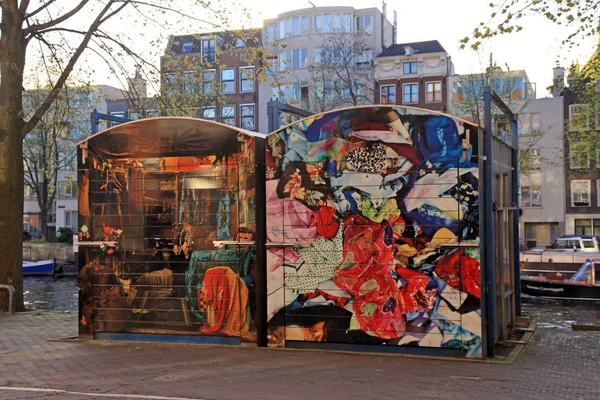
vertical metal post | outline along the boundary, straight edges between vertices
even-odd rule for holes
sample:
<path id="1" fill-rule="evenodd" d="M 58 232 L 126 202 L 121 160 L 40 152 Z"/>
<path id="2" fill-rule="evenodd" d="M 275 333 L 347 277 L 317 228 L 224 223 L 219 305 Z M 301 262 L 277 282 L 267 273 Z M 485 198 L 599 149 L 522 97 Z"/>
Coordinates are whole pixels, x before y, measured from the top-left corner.
<path id="1" fill-rule="evenodd" d="M 267 105 L 268 123 L 268 132 L 272 132 L 276 130 L 280 127 L 280 104 L 278 100 L 270 100 Z"/>
<path id="2" fill-rule="evenodd" d="M 483 87 L 484 107 L 484 175 L 483 212 L 484 224 L 484 237 L 483 268 L 485 272 L 482 277 L 484 278 L 483 282 L 485 301 L 485 318 L 487 329 L 487 343 L 483 343 L 487 348 L 487 357 L 492 357 L 495 355 L 496 329 L 496 304 L 495 281 L 495 252 L 493 216 L 493 186 L 492 127 L 492 99 L 490 86 Z"/>
<path id="3" fill-rule="evenodd" d="M 513 221 L 513 247 L 514 245 L 513 256 L 514 277 L 515 302 L 515 312 L 517 316 L 521 316 L 521 292 L 520 269 L 519 224 L 519 213 L 520 207 L 518 194 L 519 186 L 519 163 L 518 159 L 519 155 L 518 132 L 518 126 L 516 118 L 511 119 L 512 145 L 512 200 L 515 206 Z"/>
<path id="4" fill-rule="evenodd" d="M 256 233 L 255 241 L 256 247 L 256 315 L 257 347 L 267 347 L 267 279 L 266 256 L 266 153 L 265 139 L 261 138 L 255 137 L 256 192 L 255 197 L 256 205 L 255 209 Z"/>
<path id="5" fill-rule="evenodd" d="M 94 109 L 93 110 L 90 114 L 91 130 L 90 132 L 92 135 L 97 133 L 98 131 L 98 124 L 97 111 L 98 110 Z"/>

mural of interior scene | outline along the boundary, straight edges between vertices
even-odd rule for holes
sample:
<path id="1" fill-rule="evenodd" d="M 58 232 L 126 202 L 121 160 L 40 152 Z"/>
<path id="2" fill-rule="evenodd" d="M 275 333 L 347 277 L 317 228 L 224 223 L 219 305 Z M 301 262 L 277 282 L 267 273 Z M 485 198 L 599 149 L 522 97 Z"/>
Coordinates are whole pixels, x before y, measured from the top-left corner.
<path id="1" fill-rule="evenodd" d="M 420 347 L 450 349 L 469 357 L 482 357 L 482 335 L 479 239 L 479 167 L 478 128 L 465 121 L 419 109 L 374 106 L 332 111 L 302 120 L 267 136 L 267 180 L 266 184 L 267 232 L 268 337 L 270 346 L 291 346 L 299 342 L 309 342 Z"/>
<path id="2" fill-rule="evenodd" d="M 114 127 L 91 138 L 79 147 L 79 242 L 80 334 L 169 334 L 220 337 L 255 341 L 255 252 L 253 244 L 255 229 L 254 201 L 256 177 L 254 171 L 254 138 L 223 125 L 188 119 L 160 119 L 134 122 Z"/>

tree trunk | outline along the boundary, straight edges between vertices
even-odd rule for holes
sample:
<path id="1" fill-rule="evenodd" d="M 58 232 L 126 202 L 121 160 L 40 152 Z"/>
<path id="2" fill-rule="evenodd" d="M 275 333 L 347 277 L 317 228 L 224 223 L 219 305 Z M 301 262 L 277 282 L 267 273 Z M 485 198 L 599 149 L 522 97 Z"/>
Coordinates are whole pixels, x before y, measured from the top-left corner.
<path id="1" fill-rule="evenodd" d="M 40 230 L 41 238 L 43 241 L 47 241 L 48 233 L 47 234 L 48 228 L 48 211 L 46 208 L 42 208 L 41 207 L 39 216 L 40 220 Z"/>
<path id="2" fill-rule="evenodd" d="M 24 16 L 19 12 L 16 1 L 1 1 L 3 31 L 0 40 L 0 128 L 0 284 L 10 284 L 15 288 L 16 294 L 15 302 L 17 311 L 24 311 L 23 294 L 22 261 L 24 182 L 23 149 L 23 130 L 24 126 L 22 106 L 22 89 L 26 44 L 22 29 Z M 0 296 L 0 309 L 8 310 L 8 299 L 4 290 Z"/>
<path id="3" fill-rule="evenodd" d="M 0 134 L 0 187 L 2 191 L 0 198 L 0 283 L 10 284 L 15 288 L 16 294 L 15 302 L 17 311 L 24 311 L 23 294 L 22 264 L 23 212 L 24 191 L 22 149 L 22 142 L 19 128 L 6 113 L 0 111 L 0 131 L 4 130 L 11 133 L 4 135 Z M 8 298 L 5 291 L 0 291 L 0 310 L 8 311 Z"/>

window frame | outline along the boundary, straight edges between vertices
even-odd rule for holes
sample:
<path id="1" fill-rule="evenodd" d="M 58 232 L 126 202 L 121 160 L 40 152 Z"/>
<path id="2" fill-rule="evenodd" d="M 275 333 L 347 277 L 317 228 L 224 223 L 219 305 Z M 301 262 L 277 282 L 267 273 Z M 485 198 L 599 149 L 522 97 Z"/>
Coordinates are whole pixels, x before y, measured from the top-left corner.
<path id="1" fill-rule="evenodd" d="M 529 172 L 536 171 L 541 171 L 541 148 L 530 148 L 526 150 L 520 150 L 521 160 L 522 165 L 520 170 Z M 537 159 L 538 160 L 534 159 L 533 153 L 537 151 Z"/>
<path id="2" fill-rule="evenodd" d="M 418 74 L 418 61 L 407 61 L 403 62 L 403 75 L 413 75 Z M 407 64 L 409 68 L 408 67 L 409 72 L 406 72 L 406 68 Z M 412 66 L 416 67 L 414 68 L 414 72 L 412 72 L 413 70 Z"/>
<path id="3" fill-rule="evenodd" d="M 206 38 L 202 40 L 201 44 L 202 48 L 202 57 L 208 62 L 216 62 L 216 40 L 213 38 Z M 214 51 L 205 51 L 205 42 L 209 42 L 208 48 L 209 50 L 213 47 Z M 212 42 L 212 47 L 211 46 L 210 47 L 210 42 Z M 208 56 L 213 56 L 211 57 Z"/>
<path id="4" fill-rule="evenodd" d="M 236 126 L 237 121 L 236 120 L 236 105 L 234 104 L 229 104 L 221 106 L 220 114 L 220 122 L 227 125 Z M 233 109 L 233 116 L 226 117 L 229 119 L 233 118 L 233 124 L 229 124 L 228 122 L 225 122 L 223 112 L 227 109 Z"/>
<path id="5" fill-rule="evenodd" d="M 240 83 L 240 93 L 253 93 L 256 91 L 255 72 L 255 66 L 243 66 L 239 67 Z M 243 85 L 245 81 L 250 81 L 250 79 L 244 79 L 244 72 L 242 72 L 246 70 L 252 70 L 252 90 L 243 90 Z"/>
<path id="6" fill-rule="evenodd" d="M 208 121 L 212 121 L 217 122 L 217 107 L 215 106 L 205 106 L 201 108 L 201 118 Z M 211 119 L 205 118 L 205 111 L 210 110 L 210 109 L 214 110 L 214 118 Z"/>
<path id="7" fill-rule="evenodd" d="M 255 130 L 256 126 L 256 107 L 255 103 L 246 103 L 244 104 L 240 104 L 240 128 L 248 130 Z M 249 118 L 248 116 L 244 116 L 243 113 L 243 109 L 244 107 L 248 107 L 251 106 L 253 110 L 252 121 L 252 128 L 248 128 L 244 127 L 244 118 Z"/>
<path id="8" fill-rule="evenodd" d="M 201 71 L 202 77 L 202 93 L 203 95 L 207 95 L 214 94 L 216 81 L 216 69 L 209 69 Z M 212 72 L 213 76 L 212 80 L 205 80 L 205 74 L 207 74 Z M 207 92 L 205 89 L 205 84 L 211 84 L 211 90 Z"/>
<path id="9" fill-rule="evenodd" d="M 402 85 L 402 104 L 407 105 L 415 104 L 419 104 L 419 84 L 417 83 L 406 83 Z M 406 96 L 405 92 L 405 88 L 408 86 L 412 86 L 416 87 L 416 101 L 412 102 L 406 102 L 405 96 Z M 411 99 L 413 94 L 414 93 L 411 93 Z"/>
<path id="10" fill-rule="evenodd" d="M 380 85 L 380 104 L 397 104 L 397 88 L 396 84 L 382 84 L 384 85 Z M 389 96 L 390 98 L 389 90 L 392 86 L 394 90 L 394 101 L 390 103 Z M 383 101 L 383 95 L 384 87 L 388 89 L 386 97 L 386 102 Z"/>
<path id="11" fill-rule="evenodd" d="M 571 207 L 590 207 L 592 203 L 591 198 L 591 181 L 589 180 L 582 179 L 580 180 L 572 180 L 570 181 Z M 574 185 L 577 183 L 582 183 L 580 182 L 587 183 L 587 192 L 588 200 L 587 205 L 576 205 L 575 202 L 575 196 Z"/>
<path id="12" fill-rule="evenodd" d="M 587 162 L 585 166 L 579 165 L 580 164 L 575 165 L 573 155 L 574 157 L 573 147 L 578 145 L 580 143 L 569 143 L 569 169 L 574 170 L 585 170 L 590 168 L 590 158 L 589 154 L 586 154 L 586 156 Z"/>
<path id="13" fill-rule="evenodd" d="M 441 103 L 442 101 L 443 94 L 442 93 L 442 82 L 440 81 L 429 81 L 425 83 L 425 102 L 430 104 Z M 434 94 L 433 98 L 434 99 L 430 101 L 427 99 L 430 92 L 427 90 L 429 85 L 433 85 L 434 86 L 434 90 L 432 93 Z M 435 93 L 436 93 L 435 89 L 435 85 L 436 85 L 439 84 L 439 100 L 435 100 Z"/>
<path id="14" fill-rule="evenodd" d="M 521 194 L 520 207 L 523 208 L 535 208 L 537 209 L 542 208 L 543 204 L 542 203 L 542 189 L 541 185 L 522 185 L 520 190 Z M 529 194 L 529 198 L 524 200 L 524 194 L 526 188 Z M 534 192 L 536 192 L 540 195 L 538 200 L 534 200 Z M 529 205 L 523 203 L 528 201 Z"/>
<path id="15" fill-rule="evenodd" d="M 221 82 L 221 94 L 236 94 L 236 68 L 234 67 L 224 67 L 226 68 L 221 68 L 221 76 L 220 74 Z M 226 71 L 230 71 L 233 70 L 232 79 L 225 81 L 224 78 L 223 73 Z M 230 83 L 232 82 L 233 84 L 232 91 L 225 91 L 224 83 Z"/>
<path id="16" fill-rule="evenodd" d="M 589 126 L 588 104 L 570 104 L 569 107 L 569 131 L 579 131 L 590 128 Z M 585 114 L 585 127 L 574 127 L 574 117 L 581 115 L 581 114 Z M 573 112 L 577 107 L 581 107 L 580 112 L 575 113 Z"/>

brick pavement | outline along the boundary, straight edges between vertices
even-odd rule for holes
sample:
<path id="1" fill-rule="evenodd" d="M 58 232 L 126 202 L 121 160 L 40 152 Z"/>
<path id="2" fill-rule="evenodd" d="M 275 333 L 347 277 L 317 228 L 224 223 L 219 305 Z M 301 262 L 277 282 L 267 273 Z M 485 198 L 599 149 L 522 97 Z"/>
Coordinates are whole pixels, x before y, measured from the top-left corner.
<path id="1" fill-rule="evenodd" d="M 356 354 L 191 345 L 50 341 L 46 339 L 76 336 L 76 316 L 70 313 L 34 312 L 9 316 L 0 314 L 0 399 L 78 400 L 82 399 L 175 398 L 210 400 L 233 399 L 452 399 L 600 399 L 600 376 L 598 369 L 600 332 L 571 330 L 568 324 L 541 324 L 533 339 L 514 364 L 495 364 L 475 362 L 435 360 Z M 7 390 L 6 387 L 55 389 L 60 391 L 30 392 Z M 600 309 L 593 318 L 600 319 Z"/>

